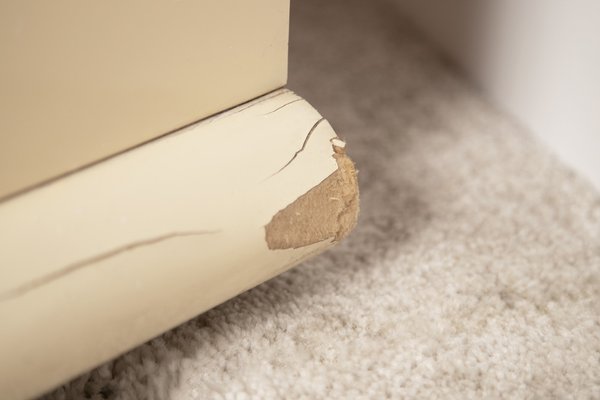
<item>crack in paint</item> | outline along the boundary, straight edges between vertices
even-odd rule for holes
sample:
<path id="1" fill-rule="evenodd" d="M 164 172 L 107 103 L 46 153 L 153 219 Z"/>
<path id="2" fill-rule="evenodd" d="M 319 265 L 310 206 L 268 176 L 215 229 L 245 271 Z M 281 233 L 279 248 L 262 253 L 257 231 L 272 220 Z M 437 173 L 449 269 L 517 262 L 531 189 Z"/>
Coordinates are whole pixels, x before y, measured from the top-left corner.
<path id="1" fill-rule="evenodd" d="M 268 179 L 278 174 L 290 165 L 302 151 L 304 151 L 308 142 L 314 131 L 315 131 L 319 124 L 325 120 L 326 119 L 322 117 L 313 125 L 306 136 L 300 149 L 296 151 L 289 161 L 284 165 L 277 171 L 268 177 L 266 178 Z"/>
<path id="2" fill-rule="evenodd" d="M 250 108 L 254 106 L 264 102 L 289 93 L 294 94 L 294 93 L 287 89 L 279 89 L 279 90 L 269 93 L 261 97 L 253 99 L 224 111 L 208 119 L 207 122 L 209 124 L 220 120 L 223 118 L 231 116 L 237 114 Z"/>
<path id="3" fill-rule="evenodd" d="M 119 255 L 125 252 L 133 250 L 137 248 L 152 245 L 167 240 L 179 237 L 200 236 L 219 233 L 221 231 L 185 231 L 170 233 L 155 237 L 130 243 L 100 254 L 68 265 L 51 273 L 25 283 L 17 287 L 0 294 L 0 302 L 9 300 L 25 294 L 33 290 L 50 283 L 70 274 L 94 264 Z"/>
<path id="4" fill-rule="evenodd" d="M 294 100 L 284 104 L 285 105 L 280 106 L 273 110 L 262 115 L 268 115 L 280 110 L 289 105 L 303 100 L 302 98 L 298 98 Z"/>

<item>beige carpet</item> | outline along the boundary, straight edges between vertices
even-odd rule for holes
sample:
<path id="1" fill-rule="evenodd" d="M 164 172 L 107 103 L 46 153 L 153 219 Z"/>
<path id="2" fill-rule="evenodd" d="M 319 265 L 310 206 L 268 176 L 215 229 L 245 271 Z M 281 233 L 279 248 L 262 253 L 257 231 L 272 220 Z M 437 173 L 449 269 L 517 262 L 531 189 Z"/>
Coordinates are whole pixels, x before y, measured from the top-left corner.
<path id="1" fill-rule="evenodd" d="M 311 101 L 349 143 L 349 150 L 360 170 L 362 212 L 358 228 L 344 244 L 144 345 L 53 392 L 48 399 L 262 399 L 497 398 L 600 398 L 600 196 L 584 181 L 562 165 L 524 131 L 489 104 L 420 39 L 391 5 L 384 2 L 296 0 L 293 7 L 290 86 Z"/>

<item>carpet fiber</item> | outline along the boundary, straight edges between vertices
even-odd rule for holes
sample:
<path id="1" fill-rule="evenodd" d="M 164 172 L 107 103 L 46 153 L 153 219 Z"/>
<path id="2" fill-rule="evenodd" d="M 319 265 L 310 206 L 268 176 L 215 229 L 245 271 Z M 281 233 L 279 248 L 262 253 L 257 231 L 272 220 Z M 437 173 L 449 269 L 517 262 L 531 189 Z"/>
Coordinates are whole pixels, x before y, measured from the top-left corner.
<path id="1" fill-rule="evenodd" d="M 293 2 L 289 86 L 310 101 L 348 142 L 348 151 L 358 165 L 362 199 L 360 222 L 354 233 L 338 247 L 224 304 L 52 392 L 47 399 L 216 399 L 461 398 L 501 397 L 516 398 L 600 398 L 600 197 L 588 183 L 563 166 L 524 130 L 492 106 L 414 32 L 390 2 L 297 0 Z"/>

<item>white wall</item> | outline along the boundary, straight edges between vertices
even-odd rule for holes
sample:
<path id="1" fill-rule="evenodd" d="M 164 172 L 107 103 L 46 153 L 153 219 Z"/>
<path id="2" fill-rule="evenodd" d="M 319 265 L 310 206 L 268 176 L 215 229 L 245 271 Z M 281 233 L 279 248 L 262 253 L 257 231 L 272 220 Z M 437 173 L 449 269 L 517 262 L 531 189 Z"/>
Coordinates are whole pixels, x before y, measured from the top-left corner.
<path id="1" fill-rule="evenodd" d="M 499 105 L 513 114 L 538 135 L 565 161 L 585 175 L 600 189 L 600 0 L 393 0 L 435 41 L 443 47 L 477 82 Z"/>

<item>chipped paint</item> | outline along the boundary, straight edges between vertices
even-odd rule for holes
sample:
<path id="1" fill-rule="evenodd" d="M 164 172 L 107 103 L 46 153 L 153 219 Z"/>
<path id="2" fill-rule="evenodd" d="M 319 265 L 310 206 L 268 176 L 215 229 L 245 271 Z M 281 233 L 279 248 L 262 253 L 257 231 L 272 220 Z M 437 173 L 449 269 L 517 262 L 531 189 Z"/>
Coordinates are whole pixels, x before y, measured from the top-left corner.
<path id="1" fill-rule="evenodd" d="M 338 169 L 319 184 L 308 191 L 286 207 L 278 212 L 265 227 L 265 238 L 269 249 L 295 249 L 326 240 L 331 238 L 336 242 L 342 239 L 352 230 L 356 223 L 359 209 L 357 176 L 353 163 L 344 151 L 345 143 L 337 138 L 333 147 L 333 155 L 338 165 Z"/>

